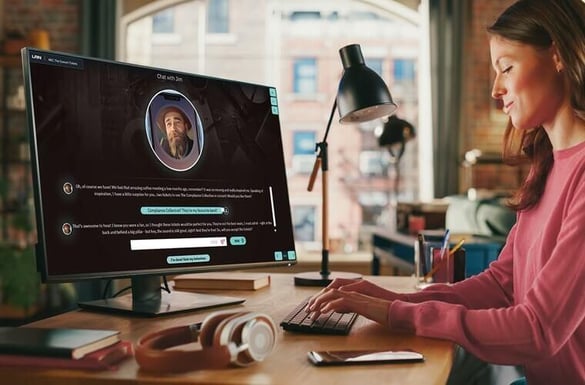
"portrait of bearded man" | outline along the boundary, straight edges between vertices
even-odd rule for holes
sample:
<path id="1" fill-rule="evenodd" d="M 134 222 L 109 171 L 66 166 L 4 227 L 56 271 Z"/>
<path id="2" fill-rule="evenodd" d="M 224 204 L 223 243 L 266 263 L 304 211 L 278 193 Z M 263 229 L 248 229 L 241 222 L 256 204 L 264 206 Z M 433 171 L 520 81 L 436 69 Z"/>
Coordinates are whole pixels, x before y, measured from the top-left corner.
<path id="1" fill-rule="evenodd" d="M 193 148 L 193 140 L 189 135 L 190 130 L 192 129 L 190 121 L 182 110 L 174 105 L 161 109 L 158 115 L 157 123 L 164 135 L 160 143 L 161 147 L 172 157 L 176 159 L 183 159 L 190 153 Z"/>

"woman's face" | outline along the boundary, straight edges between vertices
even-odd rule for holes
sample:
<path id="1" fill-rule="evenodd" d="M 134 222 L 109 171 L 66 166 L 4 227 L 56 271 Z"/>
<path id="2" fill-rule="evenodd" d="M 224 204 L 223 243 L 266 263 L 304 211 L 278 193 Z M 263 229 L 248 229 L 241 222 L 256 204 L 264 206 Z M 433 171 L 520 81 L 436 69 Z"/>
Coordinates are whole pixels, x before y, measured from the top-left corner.
<path id="1" fill-rule="evenodd" d="M 505 39 L 499 36 L 492 36 L 490 40 L 490 48 L 492 65 L 496 73 L 491 96 L 496 99 L 501 99 L 504 113 L 508 115 L 514 127 L 521 129 L 530 129 L 542 125 L 547 128 L 552 123 L 564 100 L 564 88 L 562 78 L 559 72 L 561 68 L 553 47 L 546 49 L 538 49 L 532 46 Z"/>

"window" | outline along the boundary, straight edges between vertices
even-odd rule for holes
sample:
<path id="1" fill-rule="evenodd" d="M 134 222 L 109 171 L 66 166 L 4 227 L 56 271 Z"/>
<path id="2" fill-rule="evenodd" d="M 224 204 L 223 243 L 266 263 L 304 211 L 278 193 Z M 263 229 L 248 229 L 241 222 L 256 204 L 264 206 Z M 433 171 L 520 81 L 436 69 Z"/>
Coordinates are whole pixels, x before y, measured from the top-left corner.
<path id="1" fill-rule="evenodd" d="M 207 33 L 229 33 L 229 0 L 209 0 L 208 4 L 207 27 Z"/>
<path id="2" fill-rule="evenodd" d="M 314 131 L 297 131 L 293 133 L 293 155 L 312 155 L 315 153 L 316 135 Z"/>
<path id="3" fill-rule="evenodd" d="M 288 167 L 289 196 L 292 203 L 296 236 L 300 249 L 314 250 L 321 239 L 321 182 L 317 179 L 314 191 L 307 191 L 307 184 L 316 159 L 315 144 L 321 139 L 331 111 L 334 93 L 343 70 L 338 50 L 349 43 L 359 42 L 365 55 L 366 65 L 391 84 L 391 94 L 400 105 L 400 117 L 419 126 L 419 117 L 429 115 L 419 108 L 419 90 L 428 88 L 418 86 L 420 39 L 424 35 L 416 23 L 417 12 L 413 7 L 408 18 L 393 12 L 398 4 L 402 9 L 404 2 L 393 0 L 371 2 L 360 0 L 314 0 L 309 3 L 300 1 L 202 0 L 178 1 L 156 0 L 143 7 L 142 15 L 137 10 L 121 21 L 136 26 L 120 37 L 126 44 L 118 59 L 145 65 L 153 65 L 224 78 L 274 85 L 277 89 L 285 160 Z M 372 226 L 388 224 L 382 218 L 387 215 L 387 197 L 393 186 L 388 151 L 379 147 L 375 131 L 380 122 L 339 125 L 336 111 L 328 140 L 330 205 L 335 211 L 330 213 L 328 228 L 331 238 L 344 239 L 344 252 L 368 245 L 358 240 L 367 239 Z M 421 162 L 408 160 L 418 160 L 418 146 L 410 145 L 406 149 L 401 166 L 401 196 L 417 199 L 420 189 L 418 175 Z M 174 13 L 174 33 L 178 38 L 171 41 L 168 36 L 152 36 L 151 22 L 153 5 L 159 5 L 158 11 L 172 9 Z"/>
<path id="4" fill-rule="evenodd" d="M 365 59 L 366 63 L 367 66 L 375 72 L 381 77 L 383 78 L 383 59 L 377 58 L 367 58 L 369 59 Z"/>
<path id="5" fill-rule="evenodd" d="M 309 242 L 315 241 L 315 216 L 316 210 L 315 206 L 309 206 L 299 205 L 292 207 L 292 211 L 294 235 L 296 241 L 300 241 Z"/>
<path id="6" fill-rule="evenodd" d="M 362 176 L 381 176 L 386 175 L 387 171 L 387 166 L 388 162 L 384 158 L 384 153 L 381 151 L 361 151 L 359 161 L 359 166 L 360 172 Z"/>
<path id="7" fill-rule="evenodd" d="M 297 131 L 293 133 L 293 160 L 292 158 L 293 172 L 301 174 L 310 174 L 314 165 L 316 154 L 315 156 L 316 134 L 312 131 Z"/>
<path id="8" fill-rule="evenodd" d="M 317 11 L 294 11 L 296 12 L 292 12 L 289 16 L 290 20 L 295 21 L 315 20 L 319 20 L 321 17 L 321 12 Z"/>
<path id="9" fill-rule="evenodd" d="M 300 59 L 296 59 L 294 63 L 294 82 L 293 89 L 296 94 L 314 94 L 317 90 L 317 79 L 316 58 L 302 58 Z"/>
<path id="10" fill-rule="evenodd" d="M 393 72 L 394 80 L 400 82 L 414 82 L 415 78 L 415 61 L 412 59 L 394 59 L 394 70 Z"/>
<path id="11" fill-rule="evenodd" d="M 174 9 L 170 8 L 159 12 L 152 16 L 152 27 L 153 33 L 174 33 Z"/>
<path id="12" fill-rule="evenodd" d="M 381 19 L 381 16 L 373 12 L 365 11 L 353 11 L 348 14 L 348 18 L 351 20 L 360 20 L 358 21 L 365 20 L 369 21 L 372 20 L 376 20 Z"/>

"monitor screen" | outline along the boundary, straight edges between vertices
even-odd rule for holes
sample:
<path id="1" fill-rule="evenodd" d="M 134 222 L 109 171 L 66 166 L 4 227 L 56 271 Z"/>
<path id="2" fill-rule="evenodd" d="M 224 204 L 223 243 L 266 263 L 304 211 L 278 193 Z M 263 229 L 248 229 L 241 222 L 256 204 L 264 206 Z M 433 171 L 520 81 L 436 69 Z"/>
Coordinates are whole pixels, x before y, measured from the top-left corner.
<path id="1" fill-rule="evenodd" d="M 276 89 L 272 87 L 56 52 L 26 48 L 22 51 L 30 138 L 38 238 L 37 253 L 38 267 L 44 282 L 63 282 L 94 278 L 132 278 L 133 301 L 160 293 L 160 277 L 189 272 L 295 264 L 296 260 Z M 138 307 L 137 303 L 118 305 L 115 299 L 105 299 L 106 307 Z"/>

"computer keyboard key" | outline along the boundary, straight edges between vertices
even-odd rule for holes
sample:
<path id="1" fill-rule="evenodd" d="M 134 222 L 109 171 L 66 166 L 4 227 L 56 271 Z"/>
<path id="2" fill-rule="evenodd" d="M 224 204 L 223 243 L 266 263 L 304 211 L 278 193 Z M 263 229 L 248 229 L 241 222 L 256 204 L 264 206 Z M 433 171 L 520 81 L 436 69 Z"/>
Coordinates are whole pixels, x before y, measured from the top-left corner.
<path id="1" fill-rule="evenodd" d="M 310 333 L 317 334 L 329 334 L 344 335 L 348 334 L 357 318 L 357 313 L 341 313 L 333 312 L 322 314 L 316 319 L 309 318 L 310 314 L 304 310 L 310 297 L 308 297 L 295 307 L 282 321 L 280 325 L 284 330 L 289 331 Z"/>

